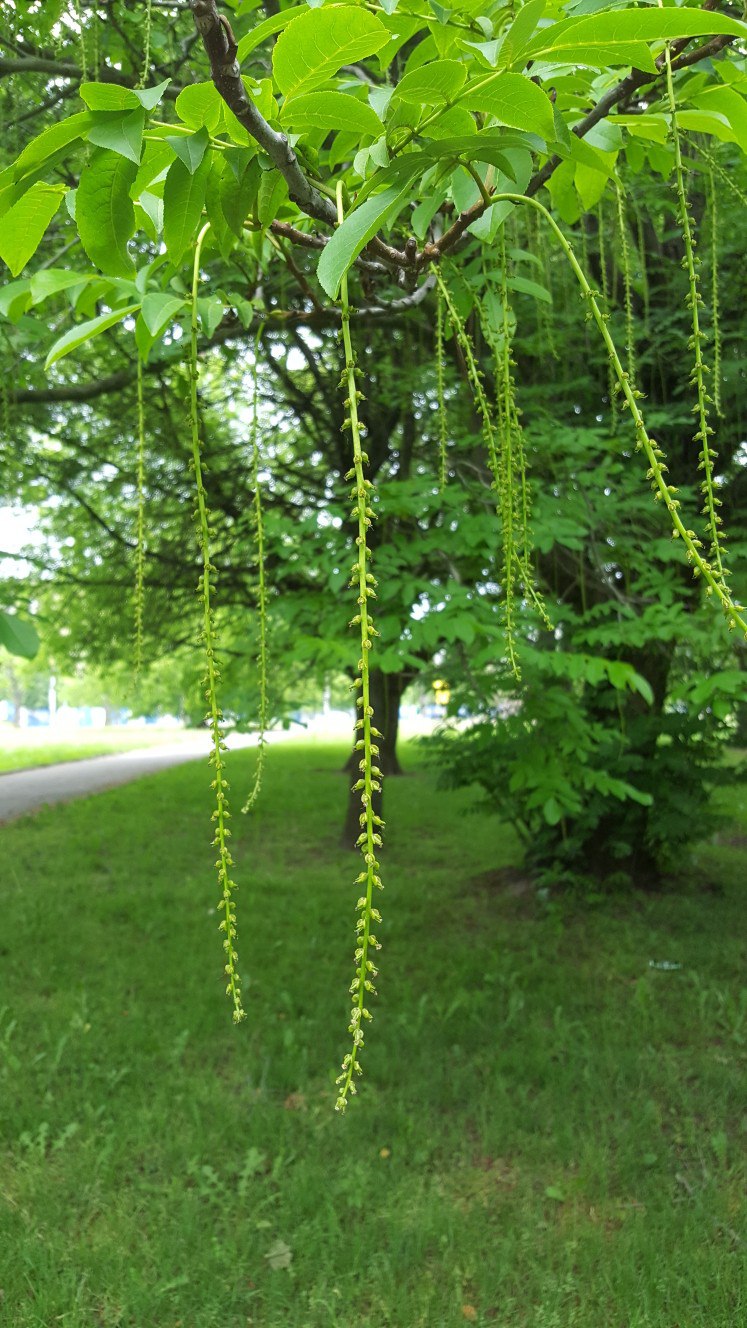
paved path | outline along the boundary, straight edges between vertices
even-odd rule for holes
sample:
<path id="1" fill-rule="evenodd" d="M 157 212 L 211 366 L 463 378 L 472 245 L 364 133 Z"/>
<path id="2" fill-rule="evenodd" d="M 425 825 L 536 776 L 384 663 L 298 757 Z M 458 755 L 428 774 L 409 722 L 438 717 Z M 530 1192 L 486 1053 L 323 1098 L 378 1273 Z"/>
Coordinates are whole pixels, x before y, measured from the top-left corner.
<path id="1" fill-rule="evenodd" d="M 100 792 L 187 761 L 207 758 L 210 750 L 209 736 L 200 734 L 190 739 L 108 755 L 0 774 L 0 824 L 45 805 L 68 801 L 75 798 Z M 256 738 L 248 735 L 232 735 L 228 743 L 232 749 L 256 744 Z"/>

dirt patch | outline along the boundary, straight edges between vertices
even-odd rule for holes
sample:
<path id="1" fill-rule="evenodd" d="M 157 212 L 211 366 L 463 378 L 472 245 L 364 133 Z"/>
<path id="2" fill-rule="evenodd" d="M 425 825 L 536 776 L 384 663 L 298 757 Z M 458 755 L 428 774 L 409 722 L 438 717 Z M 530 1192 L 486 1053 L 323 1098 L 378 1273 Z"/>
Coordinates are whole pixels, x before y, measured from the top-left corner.
<path id="1" fill-rule="evenodd" d="M 505 867 L 491 870 L 480 873 L 470 878 L 467 884 L 470 892 L 475 889 L 482 890 L 489 894 L 501 895 L 507 898 L 516 899 L 523 899 L 534 896 L 535 886 L 530 877 L 523 870 L 513 867 Z"/>

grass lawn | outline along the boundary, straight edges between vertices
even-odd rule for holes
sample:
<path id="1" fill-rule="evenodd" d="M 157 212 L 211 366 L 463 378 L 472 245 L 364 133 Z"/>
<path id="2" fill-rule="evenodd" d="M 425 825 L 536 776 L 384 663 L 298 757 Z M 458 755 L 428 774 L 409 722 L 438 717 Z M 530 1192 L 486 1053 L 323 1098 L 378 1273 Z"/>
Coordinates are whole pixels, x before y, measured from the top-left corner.
<path id="1" fill-rule="evenodd" d="M 50 730 L 43 728 L 17 730 L 3 727 L 0 731 L 0 773 L 76 760 L 160 744 L 177 742 L 185 736 L 192 736 L 194 731 L 158 729 L 151 727 L 136 729 L 121 729 L 77 730 L 61 738 L 50 739 Z"/>
<path id="2" fill-rule="evenodd" d="M 223 991 L 211 862 L 207 767 L 189 764 L 94 798 L 42 811 L 0 830 L 3 923 L 0 948 L 0 1322 L 16 1328 L 458 1328 L 468 1322 L 510 1328 L 735 1328 L 747 1322 L 744 1231 L 747 1023 L 744 958 L 745 792 L 729 793 L 734 833 L 701 848 L 680 893 L 617 899 L 589 908 L 541 904 L 499 870 L 518 862 L 515 838 L 495 822 L 466 814 L 468 795 L 439 793 L 411 751 L 404 754 L 409 776 L 388 780 L 380 992 L 364 1055 L 365 1078 L 345 1118 L 333 1114 L 333 1081 L 346 1046 L 358 860 L 336 846 L 346 787 L 338 749 L 287 746 L 270 751 L 262 800 L 252 820 L 234 819 L 239 896 L 239 948 L 249 1020 L 235 1030 Z M 250 781 L 251 752 L 230 756 L 237 802 Z"/>

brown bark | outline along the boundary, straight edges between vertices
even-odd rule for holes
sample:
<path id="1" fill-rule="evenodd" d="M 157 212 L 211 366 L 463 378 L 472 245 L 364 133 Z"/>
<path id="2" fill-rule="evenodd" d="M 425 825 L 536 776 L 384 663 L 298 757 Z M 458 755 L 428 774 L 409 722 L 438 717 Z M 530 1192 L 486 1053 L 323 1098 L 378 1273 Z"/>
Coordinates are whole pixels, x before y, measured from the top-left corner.
<path id="1" fill-rule="evenodd" d="M 398 733 L 401 696 L 409 680 L 409 675 L 405 673 L 385 673 L 377 669 L 371 669 L 369 682 L 371 702 L 374 712 L 373 724 L 384 735 L 375 741 L 379 749 L 379 755 L 376 761 L 384 777 L 402 774 L 396 748 Z M 360 830 L 359 817 L 361 813 L 360 792 L 353 792 L 351 788 L 348 798 L 346 815 L 341 838 L 341 847 L 353 849 Z M 361 754 L 354 747 L 343 768 L 343 772 L 353 783 L 357 778 Z M 383 792 L 374 795 L 373 804 L 376 813 L 383 816 Z"/>

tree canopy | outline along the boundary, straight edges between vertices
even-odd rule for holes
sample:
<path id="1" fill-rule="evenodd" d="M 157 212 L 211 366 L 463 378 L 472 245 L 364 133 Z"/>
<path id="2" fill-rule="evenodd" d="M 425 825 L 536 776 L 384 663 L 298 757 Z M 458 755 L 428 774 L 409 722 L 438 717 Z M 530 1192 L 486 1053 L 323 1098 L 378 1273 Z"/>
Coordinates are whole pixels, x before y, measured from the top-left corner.
<path id="1" fill-rule="evenodd" d="M 522 827 L 540 868 L 573 873 L 582 857 L 597 862 L 591 875 L 647 877 L 703 805 L 703 783 L 742 685 L 734 645 L 700 599 L 716 601 L 739 636 L 747 625 L 738 597 L 742 362 L 738 338 L 739 226 L 747 193 L 747 25 L 725 5 L 488 4 L 449 9 L 429 0 L 361 4 L 147 3 L 132 8 L 76 4 L 14 4 L 0 34 L 9 159 L 0 173 L 0 256 L 11 274 L 0 296 L 6 371 L 2 383 L 5 495 L 40 505 L 49 541 L 25 599 L 41 598 L 61 648 L 102 661 L 136 637 L 135 653 L 146 660 L 203 638 L 214 751 L 218 858 L 229 991 L 241 1017 L 222 746 L 223 708 L 280 707 L 307 671 L 349 673 L 359 700 L 352 819 L 363 855 L 350 1052 L 343 1069 L 341 1105 L 352 1088 L 372 980 L 382 774 L 397 766 L 389 715 L 412 676 L 447 672 L 458 706 L 483 716 L 464 745 L 448 737 L 439 757 L 457 781 L 475 782 Z M 359 636 L 359 664 L 341 634 L 340 601 L 352 561 L 352 624 Z M 268 701 L 267 653 L 286 664 L 284 683 Z M 687 767 L 688 795 L 678 810 L 664 788 Z M 504 725 L 505 698 L 523 673 L 520 712 Z M 246 663 L 259 654 L 262 675 L 247 698 Z M 721 510 L 734 518 L 736 537 L 727 556 Z M 708 684 L 697 673 L 707 656 L 719 663 Z"/>

